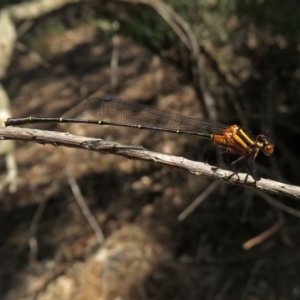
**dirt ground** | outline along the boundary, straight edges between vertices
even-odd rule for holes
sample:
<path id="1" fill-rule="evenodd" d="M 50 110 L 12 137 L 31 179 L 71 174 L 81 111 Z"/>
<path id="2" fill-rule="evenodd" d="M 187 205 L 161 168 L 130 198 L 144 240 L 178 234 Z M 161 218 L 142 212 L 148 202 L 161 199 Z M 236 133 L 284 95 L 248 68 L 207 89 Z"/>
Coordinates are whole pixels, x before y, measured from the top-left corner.
<path id="1" fill-rule="evenodd" d="M 67 148 L 18 142 L 15 153 L 19 171 L 17 192 L 11 193 L 6 189 L 0 191 L 0 298 L 8 300 L 21 299 L 171 299 L 241 299 L 245 300 L 268 299 L 300 299 L 300 263 L 299 246 L 300 222 L 298 218 L 282 212 L 252 191 L 219 183 L 174 169 L 164 168 L 154 163 L 132 160 L 117 156 Z M 39 20 L 19 41 L 28 47 L 25 51 L 17 47 L 3 83 L 10 97 L 12 116 L 49 116 L 87 117 L 81 107 L 86 98 L 108 93 L 123 99 L 141 103 L 199 118 L 205 117 L 205 111 L 193 83 L 185 70 L 169 59 L 124 33 L 116 35 L 82 20 L 71 23 L 60 34 L 43 29 L 54 27 L 53 19 L 60 20 L 78 8 L 70 7 Z M 253 46 L 247 50 L 233 44 L 225 49 L 214 48 L 215 57 L 226 54 L 233 62 L 235 55 L 239 56 L 240 64 L 232 63 L 232 70 L 226 74 L 226 67 L 221 67 L 227 78 L 238 79 L 236 89 L 244 98 L 247 115 L 257 131 L 266 124 L 260 121 L 264 107 L 261 100 L 278 95 L 271 117 L 265 114 L 274 124 L 269 133 L 274 133 L 277 154 L 271 158 L 259 157 L 257 170 L 265 177 L 295 184 L 299 183 L 299 121 L 293 116 L 299 114 L 299 66 L 293 66 L 294 59 L 299 58 L 299 50 L 270 46 L 268 50 Z M 141 145 L 149 149 L 198 161 L 206 161 L 211 147 L 210 143 L 196 138 L 155 134 L 107 126 L 36 124 L 27 127 L 68 132 L 79 135 L 97 137 L 130 145 Z M 206 63 L 208 80 L 220 110 L 224 107 L 227 115 L 220 118 L 235 121 L 234 105 L 226 97 L 222 84 L 215 82 L 212 73 L 218 74 L 212 60 L 203 55 Z M 71 178 L 75 178 L 83 198 L 106 239 L 101 246 L 93 229 L 71 189 Z M 193 212 L 182 221 L 177 220 L 181 212 L 209 187 L 215 183 L 214 191 Z M 300 208 L 295 199 L 273 197 L 294 209 Z M 248 251 L 242 245 L 256 237 L 260 237 L 262 241 Z M 119 52 L 118 64 L 115 74 L 112 68 L 112 56 L 117 47 Z M 266 239 L 259 236 L 279 223 L 283 224 Z M 253 76 L 248 74 L 246 59 L 253 64 Z M 1 158 L 1 178 L 5 177 L 5 162 Z M 39 50 L 42 59 L 32 55 L 34 47 Z M 272 72 L 279 74 L 273 82 L 267 75 Z M 296 128 L 288 137 L 285 130 Z M 284 108 L 295 114 L 285 115 Z M 215 165 L 214 155 L 209 162 Z M 229 22 L 228 30 L 234 26 Z"/>

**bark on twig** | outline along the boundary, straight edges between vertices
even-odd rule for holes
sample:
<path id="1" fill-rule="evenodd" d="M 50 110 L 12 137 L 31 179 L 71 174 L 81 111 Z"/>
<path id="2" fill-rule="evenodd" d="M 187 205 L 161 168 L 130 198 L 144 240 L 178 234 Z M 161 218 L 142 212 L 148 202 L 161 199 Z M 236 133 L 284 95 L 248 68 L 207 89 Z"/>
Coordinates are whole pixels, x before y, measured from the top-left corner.
<path id="1" fill-rule="evenodd" d="M 34 129 L 10 127 L 0 128 L 0 138 L 4 140 L 12 140 L 41 143 L 42 144 L 50 144 L 54 146 L 62 146 L 81 149 L 106 153 L 110 153 L 123 156 L 134 159 L 139 159 L 157 163 L 161 165 L 184 170 L 196 175 L 200 175 L 208 177 L 212 179 L 217 179 L 232 185 L 238 185 L 243 187 L 254 188 L 266 192 L 290 197 L 300 199 L 300 187 L 287 184 L 266 179 L 262 179 L 259 181 L 255 181 L 249 176 L 243 173 L 239 173 L 239 181 L 234 172 L 221 169 L 213 170 L 212 166 L 204 163 L 192 161 L 181 157 L 173 156 L 147 150 L 142 147 L 122 145 L 118 143 L 105 141 L 101 139 L 77 136 L 67 133 L 47 131 Z"/>

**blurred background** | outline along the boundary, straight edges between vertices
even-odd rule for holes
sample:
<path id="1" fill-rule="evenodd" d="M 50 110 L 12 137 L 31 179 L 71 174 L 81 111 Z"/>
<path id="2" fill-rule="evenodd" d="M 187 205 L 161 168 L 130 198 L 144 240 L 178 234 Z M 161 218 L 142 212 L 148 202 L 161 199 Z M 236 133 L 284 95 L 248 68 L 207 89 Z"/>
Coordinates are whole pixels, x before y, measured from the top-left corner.
<path id="1" fill-rule="evenodd" d="M 0 299 L 7 299 L 209 299 L 282 299 L 300 299 L 300 258 L 299 254 L 300 214 L 298 200 L 258 193 L 253 190 L 216 182 L 175 169 L 166 168 L 155 164 L 112 155 L 53 146 L 18 142 L 6 152 L 13 153 L 18 171 L 12 186 L 2 186 L 0 208 Z M 299 186 L 300 170 L 299 143 L 300 127 L 299 113 L 300 101 L 300 3 L 296 0 L 251 0 L 247 1 L 225 0 L 151 1 L 147 0 L 83 1 L 3 1 L 0 5 L 0 36 L 10 31 L 15 33 L 11 43 L 11 56 L 7 60 L 0 54 L 0 66 L 5 65 L 1 80 L 2 87 L 8 97 L 12 116 L 86 117 L 82 109 L 85 99 L 106 93 L 128 101 L 133 101 L 201 119 L 208 119 L 226 124 L 238 124 L 254 135 L 261 133 L 268 135 L 275 145 L 275 153 L 269 157 L 259 154 L 255 166 L 262 177 Z M 35 124 L 27 127 L 49 130 L 66 131 L 78 135 L 96 137 L 125 144 L 143 146 L 154 151 L 180 156 L 197 161 L 207 161 L 211 147 L 211 142 L 191 137 L 163 135 L 106 126 Z M 7 161 L 3 155 L 0 166 L 2 183 L 7 179 Z M 177 217 L 196 200 L 201 203 L 182 219 Z M 208 160 L 211 165 L 217 164 L 214 151 Z M 225 155 L 221 167 L 229 168 Z"/>

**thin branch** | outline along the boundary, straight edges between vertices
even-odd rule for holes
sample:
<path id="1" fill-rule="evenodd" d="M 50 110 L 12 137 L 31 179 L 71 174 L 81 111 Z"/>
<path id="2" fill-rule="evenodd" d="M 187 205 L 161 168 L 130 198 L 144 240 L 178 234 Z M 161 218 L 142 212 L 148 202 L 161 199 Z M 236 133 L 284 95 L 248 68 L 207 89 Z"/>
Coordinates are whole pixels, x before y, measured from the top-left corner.
<path id="1" fill-rule="evenodd" d="M 49 199 L 48 197 L 45 197 L 38 207 L 31 222 L 28 235 L 29 235 L 28 241 L 30 252 L 30 265 L 37 262 L 38 248 L 38 244 L 36 236 L 36 231 L 37 233 L 38 226 L 43 214 Z"/>
<path id="2" fill-rule="evenodd" d="M 255 190 L 255 193 L 259 195 L 263 198 L 271 205 L 279 209 L 297 217 L 300 218 L 300 211 L 296 209 L 290 207 L 276 200 L 272 197 L 258 190 Z"/>
<path id="3" fill-rule="evenodd" d="M 87 220 L 94 231 L 95 234 L 98 242 L 100 246 L 104 243 L 105 238 L 103 233 L 97 221 L 92 214 L 89 209 L 82 194 L 78 185 L 74 177 L 72 176 L 71 176 L 70 172 L 67 172 L 69 184 L 73 193 L 74 196 L 83 214 Z"/>
<path id="4" fill-rule="evenodd" d="M 17 41 L 15 45 L 16 49 L 17 49 L 24 52 L 27 51 L 28 51 L 29 56 L 36 62 L 42 66 L 46 69 L 50 69 L 51 66 L 40 54 L 33 50 L 28 48 L 25 44 L 18 42 Z"/>
<path id="5" fill-rule="evenodd" d="M 168 155 L 147 150 L 142 147 L 130 146 L 122 145 L 114 142 L 110 142 L 99 139 L 72 135 L 68 133 L 56 132 L 33 129 L 13 127 L 0 128 L 0 139 L 5 140 L 15 140 L 27 142 L 34 142 L 44 144 L 49 144 L 55 146 L 62 146 L 106 153 L 110 153 L 134 159 L 139 159 L 157 163 L 161 165 L 179 169 L 187 171 L 195 175 L 201 175 L 213 179 L 217 179 L 232 185 L 236 185 L 279 195 L 300 199 L 300 187 L 287 184 L 266 179 L 262 179 L 259 181 L 255 181 L 249 176 L 243 173 L 239 173 L 239 181 L 234 172 L 221 169 L 214 170 L 207 164 L 193 161 L 180 157 Z"/>
<path id="6" fill-rule="evenodd" d="M 249 250 L 255 246 L 262 243 L 264 241 L 269 238 L 277 232 L 278 232 L 283 225 L 284 223 L 284 219 L 282 213 L 282 211 L 277 208 L 276 209 L 278 219 L 276 223 L 271 227 L 257 236 L 249 240 L 243 244 L 243 249 L 245 250 Z"/>
<path id="7" fill-rule="evenodd" d="M 178 221 L 182 221 L 196 209 L 212 192 L 216 190 L 216 189 L 220 183 L 221 182 L 215 181 L 206 188 L 183 212 L 182 211 L 178 217 Z"/>
<path id="8" fill-rule="evenodd" d="M 36 234 L 41 220 L 49 200 L 49 197 L 43 197 L 43 201 L 39 204 L 37 210 L 36 210 L 31 222 L 28 233 L 28 241 L 30 252 L 30 265 L 31 267 L 40 268 L 40 266 L 37 259 L 39 248 L 38 240 L 37 239 Z M 52 189 L 56 189 L 57 187 L 61 182 L 61 175 L 52 182 Z"/>

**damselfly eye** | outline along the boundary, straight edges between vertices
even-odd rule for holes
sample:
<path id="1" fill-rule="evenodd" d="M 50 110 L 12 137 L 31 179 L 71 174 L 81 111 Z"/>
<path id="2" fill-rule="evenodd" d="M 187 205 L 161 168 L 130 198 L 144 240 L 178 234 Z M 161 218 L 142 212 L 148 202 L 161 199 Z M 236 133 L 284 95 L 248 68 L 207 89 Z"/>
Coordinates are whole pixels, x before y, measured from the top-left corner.
<path id="1" fill-rule="evenodd" d="M 269 156 L 273 153 L 274 149 L 274 145 L 272 144 L 266 144 L 263 148 L 263 150 L 262 148 L 264 154 L 267 156 Z"/>

